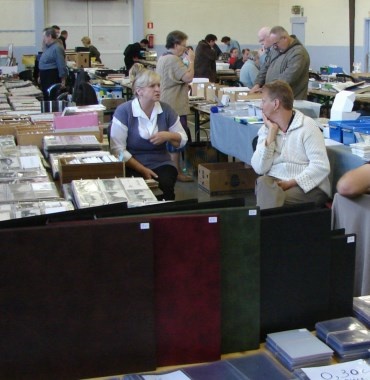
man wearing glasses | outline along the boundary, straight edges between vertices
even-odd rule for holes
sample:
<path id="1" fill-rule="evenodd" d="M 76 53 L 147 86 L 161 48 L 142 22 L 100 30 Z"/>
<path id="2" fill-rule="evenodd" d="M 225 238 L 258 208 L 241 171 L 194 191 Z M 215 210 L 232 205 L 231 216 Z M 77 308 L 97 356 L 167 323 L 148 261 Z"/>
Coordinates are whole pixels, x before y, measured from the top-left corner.
<path id="1" fill-rule="evenodd" d="M 294 99 L 307 99 L 310 58 L 308 52 L 296 37 L 291 35 L 281 26 L 274 26 L 270 32 L 269 39 L 275 52 L 267 66 L 265 72 L 261 73 L 257 78 L 255 84 L 251 92 L 259 92 L 265 83 L 269 83 L 275 80 L 282 80 L 287 82 L 291 86 L 294 95 Z"/>

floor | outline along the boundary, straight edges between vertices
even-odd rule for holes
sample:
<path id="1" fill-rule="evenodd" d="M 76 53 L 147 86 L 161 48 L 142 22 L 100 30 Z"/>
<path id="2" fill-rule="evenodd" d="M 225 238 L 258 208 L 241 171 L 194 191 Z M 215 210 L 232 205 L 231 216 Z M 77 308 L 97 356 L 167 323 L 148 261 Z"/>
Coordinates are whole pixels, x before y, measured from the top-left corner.
<path id="1" fill-rule="evenodd" d="M 210 195 L 205 191 L 198 187 L 197 170 L 194 170 L 194 168 L 187 168 L 189 174 L 193 174 L 194 182 L 177 182 L 175 188 L 176 200 L 198 199 L 199 202 L 203 202 L 233 198 L 245 198 L 245 204 L 248 206 L 256 206 L 256 199 L 253 191 L 232 194 L 222 195 Z M 192 115 L 188 115 L 188 125 L 190 129 L 193 139 L 194 139 L 194 119 Z M 207 123 L 202 124 L 202 128 L 210 129 L 209 122 L 205 122 Z M 229 161 L 231 161 L 233 157 L 229 157 Z"/>

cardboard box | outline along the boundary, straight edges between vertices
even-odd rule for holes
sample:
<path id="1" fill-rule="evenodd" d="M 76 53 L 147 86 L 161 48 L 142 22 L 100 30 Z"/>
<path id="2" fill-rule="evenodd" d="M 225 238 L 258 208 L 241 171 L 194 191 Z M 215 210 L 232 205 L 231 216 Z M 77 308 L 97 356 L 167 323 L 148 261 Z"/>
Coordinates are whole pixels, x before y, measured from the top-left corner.
<path id="1" fill-rule="evenodd" d="M 94 135 L 101 144 L 103 141 L 103 130 L 104 130 L 103 126 L 99 126 L 99 131 L 93 132 L 55 132 L 54 130 L 46 129 L 40 129 L 32 131 L 29 129 L 25 129 L 17 130 L 16 135 L 17 145 L 21 145 L 25 146 L 30 145 L 35 145 L 42 149 L 43 145 L 43 137 L 51 135 Z"/>
<path id="2" fill-rule="evenodd" d="M 255 189 L 255 181 L 258 176 L 254 171 L 252 167 L 241 162 L 234 162 L 230 163 L 206 163 L 198 165 L 198 186 L 203 190 L 212 195 L 228 194 L 247 191 Z"/>
<path id="3" fill-rule="evenodd" d="M 89 127 L 97 127 L 99 123 L 98 116 L 98 112 L 85 112 L 72 115 L 62 116 L 54 115 L 54 127 L 56 131 L 62 131 L 65 129 L 81 129 Z"/>
<path id="4" fill-rule="evenodd" d="M 67 62 L 71 61 L 75 62 L 77 67 L 80 68 L 82 68 L 91 67 L 90 60 L 90 53 L 88 52 L 66 52 L 66 60 Z"/>
<path id="5" fill-rule="evenodd" d="M 95 163 L 70 164 L 69 162 L 75 158 L 71 156 L 67 158 L 61 158 L 59 161 L 59 175 L 61 184 L 69 183 L 73 180 L 86 179 L 96 179 L 100 178 L 102 179 L 120 177 L 125 177 L 125 166 L 124 162 Z"/>
<path id="6" fill-rule="evenodd" d="M 220 89 L 226 86 L 224 85 L 217 84 L 211 83 L 207 84 L 206 83 L 205 96 L 206 100 L 215 101 L 216 99 L 220 99 Z"/>
<path id="7" fill-rule="evenodd" d="M 103 98 L 100 103 L 106 107 L 106 110 L 114 110 L 121 104 L 125 102 L 125 99 L 121 98 L 111 99 L 107 98 Z"/>

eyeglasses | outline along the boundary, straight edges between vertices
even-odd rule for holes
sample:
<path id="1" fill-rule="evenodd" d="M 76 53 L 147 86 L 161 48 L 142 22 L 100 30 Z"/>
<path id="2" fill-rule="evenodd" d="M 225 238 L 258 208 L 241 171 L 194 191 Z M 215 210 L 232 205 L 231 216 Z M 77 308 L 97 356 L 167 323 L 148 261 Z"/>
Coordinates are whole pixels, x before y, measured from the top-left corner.
<path id="1" fill-rule="evenodd" d="M 282 39 L 286 39 L 285 38 L 284 36 L 281 36 L 277 41 L 273 43 L 273 45 L 275 48 L 279 46 L 278 45 Z"/>

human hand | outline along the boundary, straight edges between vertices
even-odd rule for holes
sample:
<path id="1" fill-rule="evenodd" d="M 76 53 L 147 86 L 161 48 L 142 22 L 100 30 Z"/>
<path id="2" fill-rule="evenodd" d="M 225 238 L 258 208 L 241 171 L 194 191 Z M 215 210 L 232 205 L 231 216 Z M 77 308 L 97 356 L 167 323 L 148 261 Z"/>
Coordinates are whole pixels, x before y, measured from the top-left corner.
<path id="1" fill-rule="evenodd" d="M 251 93 L 263 92 L 262 91 L 262 90 L 259 84 L 254 85 L 251 89 L 250 92 Z"/>
<path id="2" fill-rule="evenodd" d="M 277 134 L 279 128 L 277 124 L 272 121 L 263 113 L 262 112 L 263 121 L 265 125 L 269 130 L 276 131 Z"/>
<path id="3" fill-rule="evenodd" d="M 154 179 L 152 178 L 157 179 L 158 177 L 158 175 L 150 169 L 149 168 L 145 168 L 141 174 L 142 174 L 144 179 Z"/>
<path id="4" fill-rule="evenodd" d="M 185 53 L 187 57 L 189 62 L 191 63 L 194 62 L 195 56 L 195 54 L 193 50 L 189 49 L 185 52 Z"/>
<path id="5" fill-rule="evenodd" d="M 279 180 L 277 181 L 277 185 L 283 190 L 285 191 L 297 185 L 296 181 L 293 179 L 291 180 L 285 181 Z"/>
<path id="6" fill-rule="evenodd" d="M 266 138 L 265 145 L 268 146 L 275 140 L 278 133 L 279 128 L 277 124 L 268 119 L 264 113 L 262 115 L 265 126 L 268 128 L 268 134 Z"/>
<path id="7" fill-rule="evenodd" d="M 161 131 L 163 132 L 158 132 L 151 137 L 149 141 L 155 145 L 159 145 L 169 140 L 169 133 L 165 131 Z"/>

